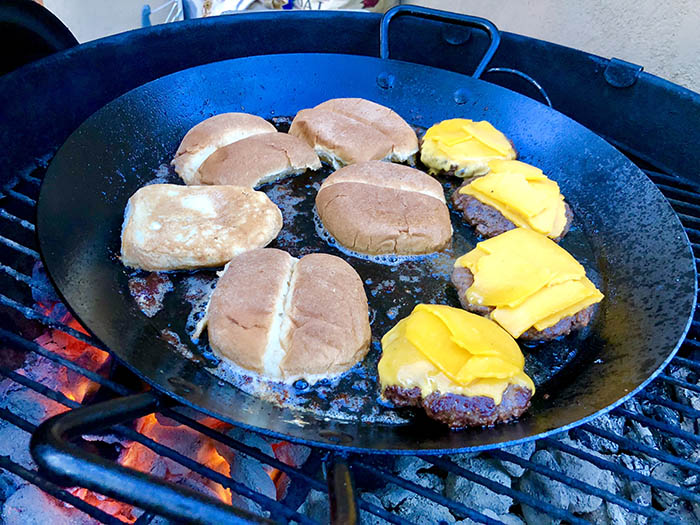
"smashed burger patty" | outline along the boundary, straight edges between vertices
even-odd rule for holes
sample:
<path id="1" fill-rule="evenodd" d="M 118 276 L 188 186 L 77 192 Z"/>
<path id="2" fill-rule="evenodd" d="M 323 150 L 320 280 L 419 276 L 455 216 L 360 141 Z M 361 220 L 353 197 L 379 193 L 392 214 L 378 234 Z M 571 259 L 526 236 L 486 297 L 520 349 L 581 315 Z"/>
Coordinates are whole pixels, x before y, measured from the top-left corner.
<path id="1" fill-rule="evenodd" d="M 152 271 L 188 269 L 223 266 L 233 257 L 246 251 L 266 246 L 277 236 L 282 226 L 282 215 L 278 207 L 262 192 L 240 186 L 186 186 L 167 184 L 153 184 L 139 189 L 130 197 L 125 210 L 121 239 L 121 259 L 124 266 Z"/>
<path id="2" fill-rule="evenodd" d="M 328 254 L 310 254 L 298 259 L 281 250 L 268 248 L 251 251 L 233 258 L 221 276 L 208 304 L 206 320 L 211 348 L 219 355 L 246 369 L 266 378 L 287 383 L 303 378 L 312 383 L 320 379 L 336 376 L 348 370 L 366 355 L 371 337 L 367 301 L 362 281 L 356 271 L 344 260 Z"/>
<path id="3" fill-rule="evenodd" d="M 382 339 L 382 356 L 378 365 L 382 395 L 397 406 L 412 406 L 423 407 L 428 416 L 454 428 L 489 425 L 519 417 L 528 407 L 535 390 L 533 382 L 523 371 L 524 358 L 516 342 L 494 322 L 463 310 L 442 305 L 419 304 L 409 316 L 398 322 Z"/>
<path id="4" fill-rule="evenodd" d="M 454 265 L 452 280 L 458 290 L 460 301 L 466 309 L 489 317 L 498 323 L 514 337 L 532 340 L 548 340 L 585 326 L 590 322 L 594 305 L 603 299 L 603 295 L 585 275 L 585 269 L 565 250 L 543 235 L 523 228 L 517 228 L 477 244 L 476 248 L 458 259 Z"/>
<path id="5" fill-rule="evenodd" d="M 288 133 L 304 140 L 314 149 L 321 159 L 329 163 L 336 169 L 346 165 L 372 160 L 385 160 L 413 163 L 418 149 L 418 140 L 414 130 L 399 115 L 389 108 L 361 98 L 339 98 L 326 101 L 313 108 L 299 110 L 292 123 Z"/>
<path id="6" fill-rule="evenodd" d="M 559 242 L 570 229 L 573 216 L 571 210 L 561 194 L 557 183 L 546 177 L 540 169 L 519 161 L 492 161 L 488 163 L 490 170 L 486 175 L 465 182 L 453 193 L 451 198 L 455 208 L 461 212 L 468 223 L 473 226 L 479 234 L 485 237 L 492 237 L 517 227 L 530 228 Z"/>
<path id="7" fill-rule="evenodd" d="M 419 170 L 406 166 L 378 161 L 372 161 L 350 165 L 337 171 L 324 180 L 316 196 L 316 208 L 324 227 L 343 246 L 354 251 L 367 254 L 421 254 L 433 252 L 443 248 L 450 242 L 452 234 L 451 222 L 442 187 L 438 181 Z"/>
<path id="8" fill-rule="evenodd" d="M 515 159 L 517 154 L 513 146 L 506 136 L 486 121 L 477 122 L 467 119 L 457 119 L 446 120 L 434 125 L 426 131 L 421 144 L 421 160 L 429 169 L 432 174 L 444 173 L 462 178 L 466 178 L 486 174 L 489 170 L 488 161 L 500 159 L 505 160 Z"/>

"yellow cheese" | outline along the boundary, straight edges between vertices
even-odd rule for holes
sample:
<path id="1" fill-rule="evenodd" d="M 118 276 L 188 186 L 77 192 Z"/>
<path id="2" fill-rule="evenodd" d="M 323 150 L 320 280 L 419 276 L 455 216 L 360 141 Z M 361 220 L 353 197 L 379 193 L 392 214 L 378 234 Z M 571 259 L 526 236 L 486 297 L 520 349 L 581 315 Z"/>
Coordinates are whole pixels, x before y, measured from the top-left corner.
<path id="1" fill-rule="evenodd" d="M 506 218 L 518 227 L 529 228 L 556 239 L 561 234 L 566 224 L 566 214 L 564 200 L 557 183 L 547 178 L 539 169 L 519 161 L 496 161 L 489 162 L 490 172 L 484 176 L 476 179 L 467 186 L 461 189 L 460 193 L 470 195 L 483 203 L 496 209 Z"/>
<path id="2" fill-rule="evenodd" d="M 451 119 L 440 122 L 428 129 L 423 139 L 421 150 L 421 160 L 433 172 L 455 168 L 455 176 L 465 177 L 488 172 L 487 161 L 497 159 L 515 159 L 516 152 L 506 137 L 488 122 L 484 121 L 477 122 L 467 119 Z"/>
<path id="3" fill-rule="evenodd" d="M 550 287 L 545 287 L 540 290 L 515 307 L 500 306 L 491 313 L 491 317 L 510 333 L 514 337 L 518 337 L 541 320 L 555 316 L 562 319 L 561 313 L 567 311 L 573 306 L 587 298 L 592 296 L 591 291 L 580 281 L 576 280 L 558 284 Z"/>
<path id="4" fill-rule="evenodd" d="M 545 236 L 523 228 L 517 228 L 498 236 L 479 243 L 475 249 L 456 260 L 455 265 L 468 268 L 474 276 L 474 282 L 466 292 L 466 299 L 470 304 L 493 307 L 489 316 L 516 338 L 533 326 L 538 330 L 549 328 L 564 318 L 575 314 L 585 308 L 602 300 L 603 296 L 585 275 L 585 269 L 565 250 Z"/>
<path id="5" fill-rule="evenodd" d="M 382 338 L 382 356 L 378 368 L 382 388 L 395 384 L 407 389 L 419 387 L 424 398 L 433 392 L 450 393 L 468 396 L 490 396 L 496 404 L 500 403 L 503 393 L 510 384 L 523 386 L 534 392 L 534 385 L 528 376 L 523 372 L 524 358 L 516 342 L 494 322 L 463 310 L 441 305 L 418 305 L 408 317 L 402 320 Z"/>

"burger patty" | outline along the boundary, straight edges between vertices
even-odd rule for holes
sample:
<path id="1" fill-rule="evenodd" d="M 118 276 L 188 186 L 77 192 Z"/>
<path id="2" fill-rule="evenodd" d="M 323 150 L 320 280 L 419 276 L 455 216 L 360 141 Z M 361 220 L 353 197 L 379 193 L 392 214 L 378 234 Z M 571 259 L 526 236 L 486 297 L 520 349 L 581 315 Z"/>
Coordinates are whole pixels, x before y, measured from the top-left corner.
<path id="1" fill-rule="evenodd" d="M 492 398 L 484 396 L 469 396 L 447 393 L 434 392 L 423 399 L 419 387 L 408 389 L 393 385 L 384 389 L 383 396 L 398 407 L 422 407 L 428 416 L 453 428 L 484 426 L 490 426 L 500 422 L 504 422 L 517 418 L 529 408 L 532 392 L 527 388 L 517 385 L 509 385 L 503 394 L 501 402 L 497 406 Z"/>
<path id="2" fill-rule="evenodd" d="M 590 323 L 596 306 L 592 305 L 572 315 L 564 318 L 554 325 L 543 330 L 537 330 L 532 326 L 518 338 L 522 340 L 535 341 L 546 341 L 554 339 L 558 337 L 567 335 L 573 331 L 585 327 Z M 463 267 L 455 267 L 452 274 L 451 279 L 457 290 L 460 303 L 464 309 L 487 317 L 494 307 L 475 305 L 467 302 L 466 295 L 466 291 L 472 284 L 474 280 L 472 272 L 468 269 Z"/>
<path id="3" fill-rule="evenodd" d="M 510 230 L 516 228 L 515 224 L 502 215 L 500 211 L 482 202 L 470 195 L 460 193 L 460 190 L 475 179 L 470 179 L 453 192 L 451 199 L 455 208 L 461 212 L 466 222 L 474 227 L 479 234 L 484 237 L 493 237 Z M 567 203 L 565 203 L 565 211 L 567 222 L 562 232 L 558 237 L 553 239 L 555 242 L 559 242 L 569 231 L 573 218 L 573 214 L 571 209 Z"/>

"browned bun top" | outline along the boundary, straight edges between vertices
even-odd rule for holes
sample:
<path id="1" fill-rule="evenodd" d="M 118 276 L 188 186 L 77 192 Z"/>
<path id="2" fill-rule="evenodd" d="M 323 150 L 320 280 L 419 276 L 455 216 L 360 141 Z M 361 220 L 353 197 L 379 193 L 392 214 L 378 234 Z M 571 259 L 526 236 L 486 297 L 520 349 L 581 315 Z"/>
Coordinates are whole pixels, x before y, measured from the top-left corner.
<path id="1" fill-rule="evenodd" d="M 271 248 L 250 251 L 233 258 L 221 276 L 213 293 L 208 308 L 208 332 L 211 347 L 233 361 L 242 368 L 264 374 L 264 359 L 269 331 L 275 320 L 279 298 L 286 292 L 290 275 L 296 260 L 284 251 Z"/>
<path id="2" fill-rule="evenodd" d="M 342 98 L 327 101 L 311 109 L 303 109 L 296 115 L 288 133 L 300 137 L 313 147 L 322 158 L 329 161 L 336 167 L 371 160 L 381 160 L 386 159 L 402 162 L 411 160 L 418 150 L 418 142 L 415 132 L 401 117 L 390 109 L 370 101 L 357 98 Z"/>
<path id="3" fill-rule="evenodd" d="M 321 165 L 319 158 L 311 147 L 305 142 L 297 137 L 282 133 L 275 132 L 255 135 L 235 142 L 219 149 L 209 157 L 199 168 L 198 177 L 202 184 L 232 184 L 253 187 L 278 179 L 286 175 L 301 172 L 307 169 L 319 169 Z"/>
<path id="4" fill-rule="evenodd" d="M 199 123 L 189 130 L 183 139 L 172 162 L 176 172 L 187 184 L 199 184 L 196 175 L 197 170 L 204 161 L 219 148 L 247 137 L 262 133 L 276 132 L 275 126 L 258 116 L 245 113 L 234 113 L 215 115 Z"/>
<path id="5" fill-rule="evenodd" d="M 271 379 L 289 382 L 301 378 L 311 381 L 340 374 L 362 359 L 369 348 L 370 334 L 367 300 L 360 277 L 350 265 L 338 257 L 325 254 L 310 254 L 298 260 L 283 251 L 275 249 L 259 249 L 232 259 L 219 281 L 208 306 L 209 341 L 213 349 L 239 366 Z"/>
<path id="6" fill-rule="evenodd" d="M 333 376 L 347 370 L 364 357 L 368 349 L 371 335 L 368 317 L 368 305 L 362 281 L 356 271 L 346 261 L 333 255 L 319 253 L 302 256 L 294 270 L 291 297 L 284 309 L 291 327 L 282 341 L 287 353 L 280 364 L 284 374 L 291 377 L 302 377 L 309 373 L 325 376 Z"/>
<path id="7" fill-rule="evenodd" d="M 345 167 L 335 172 L 324 181 L 316 197 L 316 208 L 325 228 L 342 245 L 354 251 L 369 254 L 416 254 L 429 253 L 443 248 L 451 241 L 452 230 L 449 213 L 440 183 L 425 173 L 407 166 L 377 161 L 371 161 Z"/>
<path id="8" fill-rule="evenodd" d="M 416 133 L 404 119 L 391 109 L 371 101 L 360 98 L 338 98 L 329 100 L 318 105 L 316 109 L 327 109 L 371 126 L 379 131 L 391 140 L 393 147 L 393 151 L 399 158 L 394 160 L 404 160 L 418 151 L 419 147 Z"/>

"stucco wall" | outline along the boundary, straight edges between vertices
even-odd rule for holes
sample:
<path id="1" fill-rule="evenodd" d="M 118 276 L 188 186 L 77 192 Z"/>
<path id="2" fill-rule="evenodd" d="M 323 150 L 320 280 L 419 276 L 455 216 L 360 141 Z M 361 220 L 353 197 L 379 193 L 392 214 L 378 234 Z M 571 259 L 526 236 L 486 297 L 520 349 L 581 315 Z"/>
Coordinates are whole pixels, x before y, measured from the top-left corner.
<path id="1" fill-rule="evenodd" d="M 700 92 L 700 0 L 443 0 L 404 0 L 404 3 L 413 3 L 441 9 L 467 13 L 491 19 L 500 29 L 535 37 L 580 49 L 606 57 L 616 57 L 644 66 L 645 70 Z M 66 23 L 81 42 L 141 26 L 141 7 L 148 2 L 155 8 L 166 0 L 47 0 L 43 3 Z M 167 14 L 164 10 L 152 16 L 154 23 L 162 21 Z"/>
<path id="2" fill-rule="evenodd" d="M 490 18 L 500 29 L 530 36 L 580 49 L 609 58 L 615 57 L 644 66 L 645 71 L 655 74 L 700 93 L 700 0 L 529 0 L 417 0 L 410 3 Z"/>

